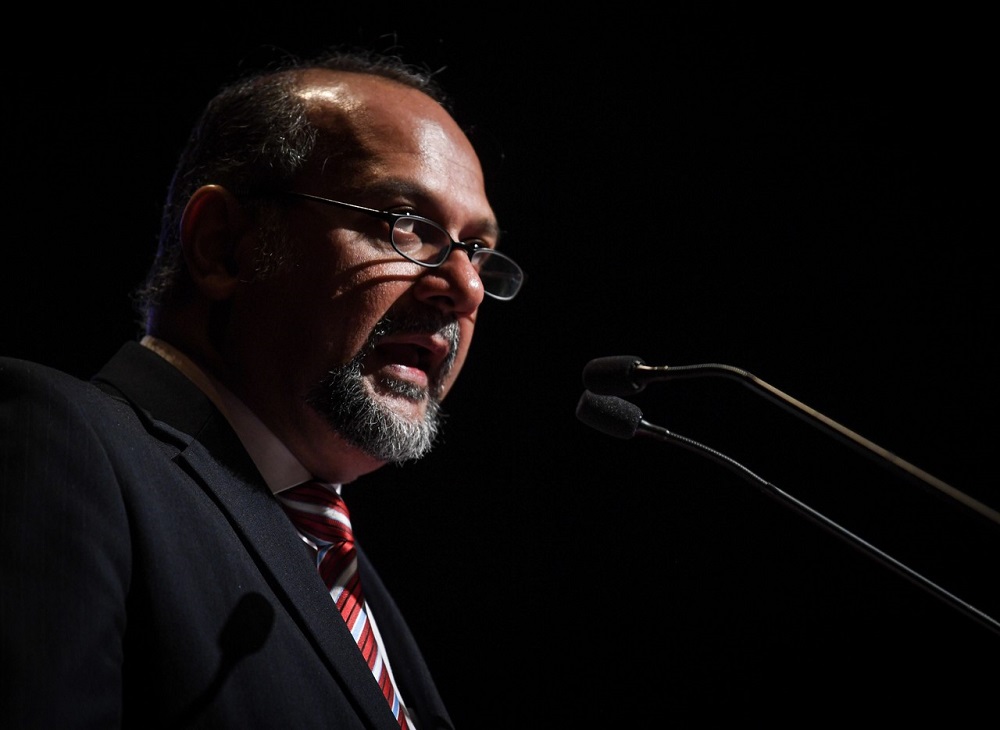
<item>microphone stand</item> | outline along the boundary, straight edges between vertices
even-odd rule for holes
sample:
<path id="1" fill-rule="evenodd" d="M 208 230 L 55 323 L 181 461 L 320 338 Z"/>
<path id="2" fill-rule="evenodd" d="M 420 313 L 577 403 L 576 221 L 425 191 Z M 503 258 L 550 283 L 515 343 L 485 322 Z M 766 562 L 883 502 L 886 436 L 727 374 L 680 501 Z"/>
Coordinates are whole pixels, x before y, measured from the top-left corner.
<path id="1" fill-rule="evenodd" d="M 790 412 L 815 426 L 819 427 L 869 456 L 876 455 L 904 472 L 957 501 L 1000 526 L 1000 513 L 941 480 L 890 452 L 744 370 L 723 364 L 705 364 L 685 366 L 665 366 L 659 367 L 635 364 L 632 374 L 644 381 L 649 380 L 719 376 L 731 378 L 760 393 Z"/>
<path id="2" fill-rule="evenodd" d="M 1000 636 L 1000 623 L 989 615 L 936 584 L 918 572 L 848 530 L 798 499 L 765 480 L 731 458 L 700 443 L 669 431 L 665 428 L 651 423 L 640 417 L 635 434 L 670 443 L 707 457 L 711 460 L 732 470 L 756 484 L 767 494 L 776 499 L 879 562 Z M 690 366 L 700 368 L 729 366 Z"/>

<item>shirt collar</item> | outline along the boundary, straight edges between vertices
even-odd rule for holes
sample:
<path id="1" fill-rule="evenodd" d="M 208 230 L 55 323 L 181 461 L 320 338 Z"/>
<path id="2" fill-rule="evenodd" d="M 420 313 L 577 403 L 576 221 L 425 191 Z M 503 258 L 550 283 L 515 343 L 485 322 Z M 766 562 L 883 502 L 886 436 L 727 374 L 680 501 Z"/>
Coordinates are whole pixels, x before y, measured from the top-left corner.
<path id="1" fill-rule="evenodd" d="M 146 334 L 139 343 L 161 356 L 173 365 L 201 389 L 226 418 L 237 434 L 272 492 L 277 493 L 308 480 L 312 476 L 288 449 L 246 405 L 219 381 L 203 370 L 179 350 L 161 339 Z"/>

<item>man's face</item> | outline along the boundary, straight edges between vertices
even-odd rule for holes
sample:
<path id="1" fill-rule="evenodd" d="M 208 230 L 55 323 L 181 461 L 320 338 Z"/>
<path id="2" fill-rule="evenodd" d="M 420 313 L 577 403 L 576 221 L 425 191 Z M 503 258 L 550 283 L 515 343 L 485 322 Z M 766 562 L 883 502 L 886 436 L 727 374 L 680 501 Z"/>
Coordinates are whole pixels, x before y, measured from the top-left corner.
<path id="1" fill-rule="evenodd" d="M 389 224 L 373 217 L 312 201 L 289 199 L 285 235 L 293 252 L 294 266 L 282 273 L 242 285 L 231 305 L 233 367 L 237 372 L 237 392 L 316 477 L 345 483 L 387 461 L 418 457 L 428 449 L 437 430 L 438 404 L 451 387 L 469 351 L 477 310 L 484 297 L 481 283 L 465 252 L 454 251 L 443 266 L 431 270 L 403 259 L 389 244 Z M 319 126 L 348 125 L 348 144 L 364 146 L 362 152 L 319 160 L 297 185 L 298 191 L 381 210 L 418 213 L 441 224 L 457 240 L 475 239 L 494 246 L 497 226 L 486 196 L 480 164 L 466 137 L 442 108 L 423 94 L 376 78 L 320 74 L 306 93 Z M 346 118 L 339 112 L 345 105 L 365 108 L 365 113 Z"/>

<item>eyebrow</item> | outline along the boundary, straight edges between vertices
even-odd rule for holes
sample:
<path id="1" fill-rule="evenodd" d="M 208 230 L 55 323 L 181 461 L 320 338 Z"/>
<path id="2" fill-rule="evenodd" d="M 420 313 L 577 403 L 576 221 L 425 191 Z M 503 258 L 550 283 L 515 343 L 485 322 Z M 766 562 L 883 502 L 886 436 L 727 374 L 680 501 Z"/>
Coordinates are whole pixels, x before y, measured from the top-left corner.
<path id="1" fill-rule="evenodd" d="M 388 196 L 397 195 L 411 199 L 418 203 L 425 203 L 428 207 L 432 207 L 435 196 L 431 194 L 422 186 L 400 178 L 386 178 L 356 189 L 353 193 L 369 195 L 374 194 L 382 194 Z M 501 230 L 495 218 L 491 217 L 484 217 L 472 222 L 474 227 L 493 239 L 498 246 L 501 235 Z M 417 214 L 436 221 L 434 217 L 425 215 L 418 210 Z"/>

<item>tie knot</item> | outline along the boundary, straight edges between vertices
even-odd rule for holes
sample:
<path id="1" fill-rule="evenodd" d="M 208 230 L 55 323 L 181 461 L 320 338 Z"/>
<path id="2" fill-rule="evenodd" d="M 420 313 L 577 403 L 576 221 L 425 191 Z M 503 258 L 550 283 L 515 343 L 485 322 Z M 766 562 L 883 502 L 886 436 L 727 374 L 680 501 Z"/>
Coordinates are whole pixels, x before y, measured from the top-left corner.
<path id="1" fill-rule="evenodd" d="M 347 543 L 353 545 L 353 537 L 349 514 L 345 502 L 334 486 L 316 481 L 309 481 L 277 494 L 278 500 L 297 529 L 318 543 L 327 545 Z"/>
<path id="2" fill-rule="evenodd" d="M 313 542 L 316 548 L 316 561 L 318 572 L 335 603 L 347 627 L 357 642 L 361 653 L 403 730 L 408 729 L 407 714 L 402 702 L 396 695 L 396 690 L 369 619 L 357 567 L 357 559 L 347 507 L 335 486 L 316 481 L 309 481 L 277 494 L 278 500 L 299 532 Z"/>

